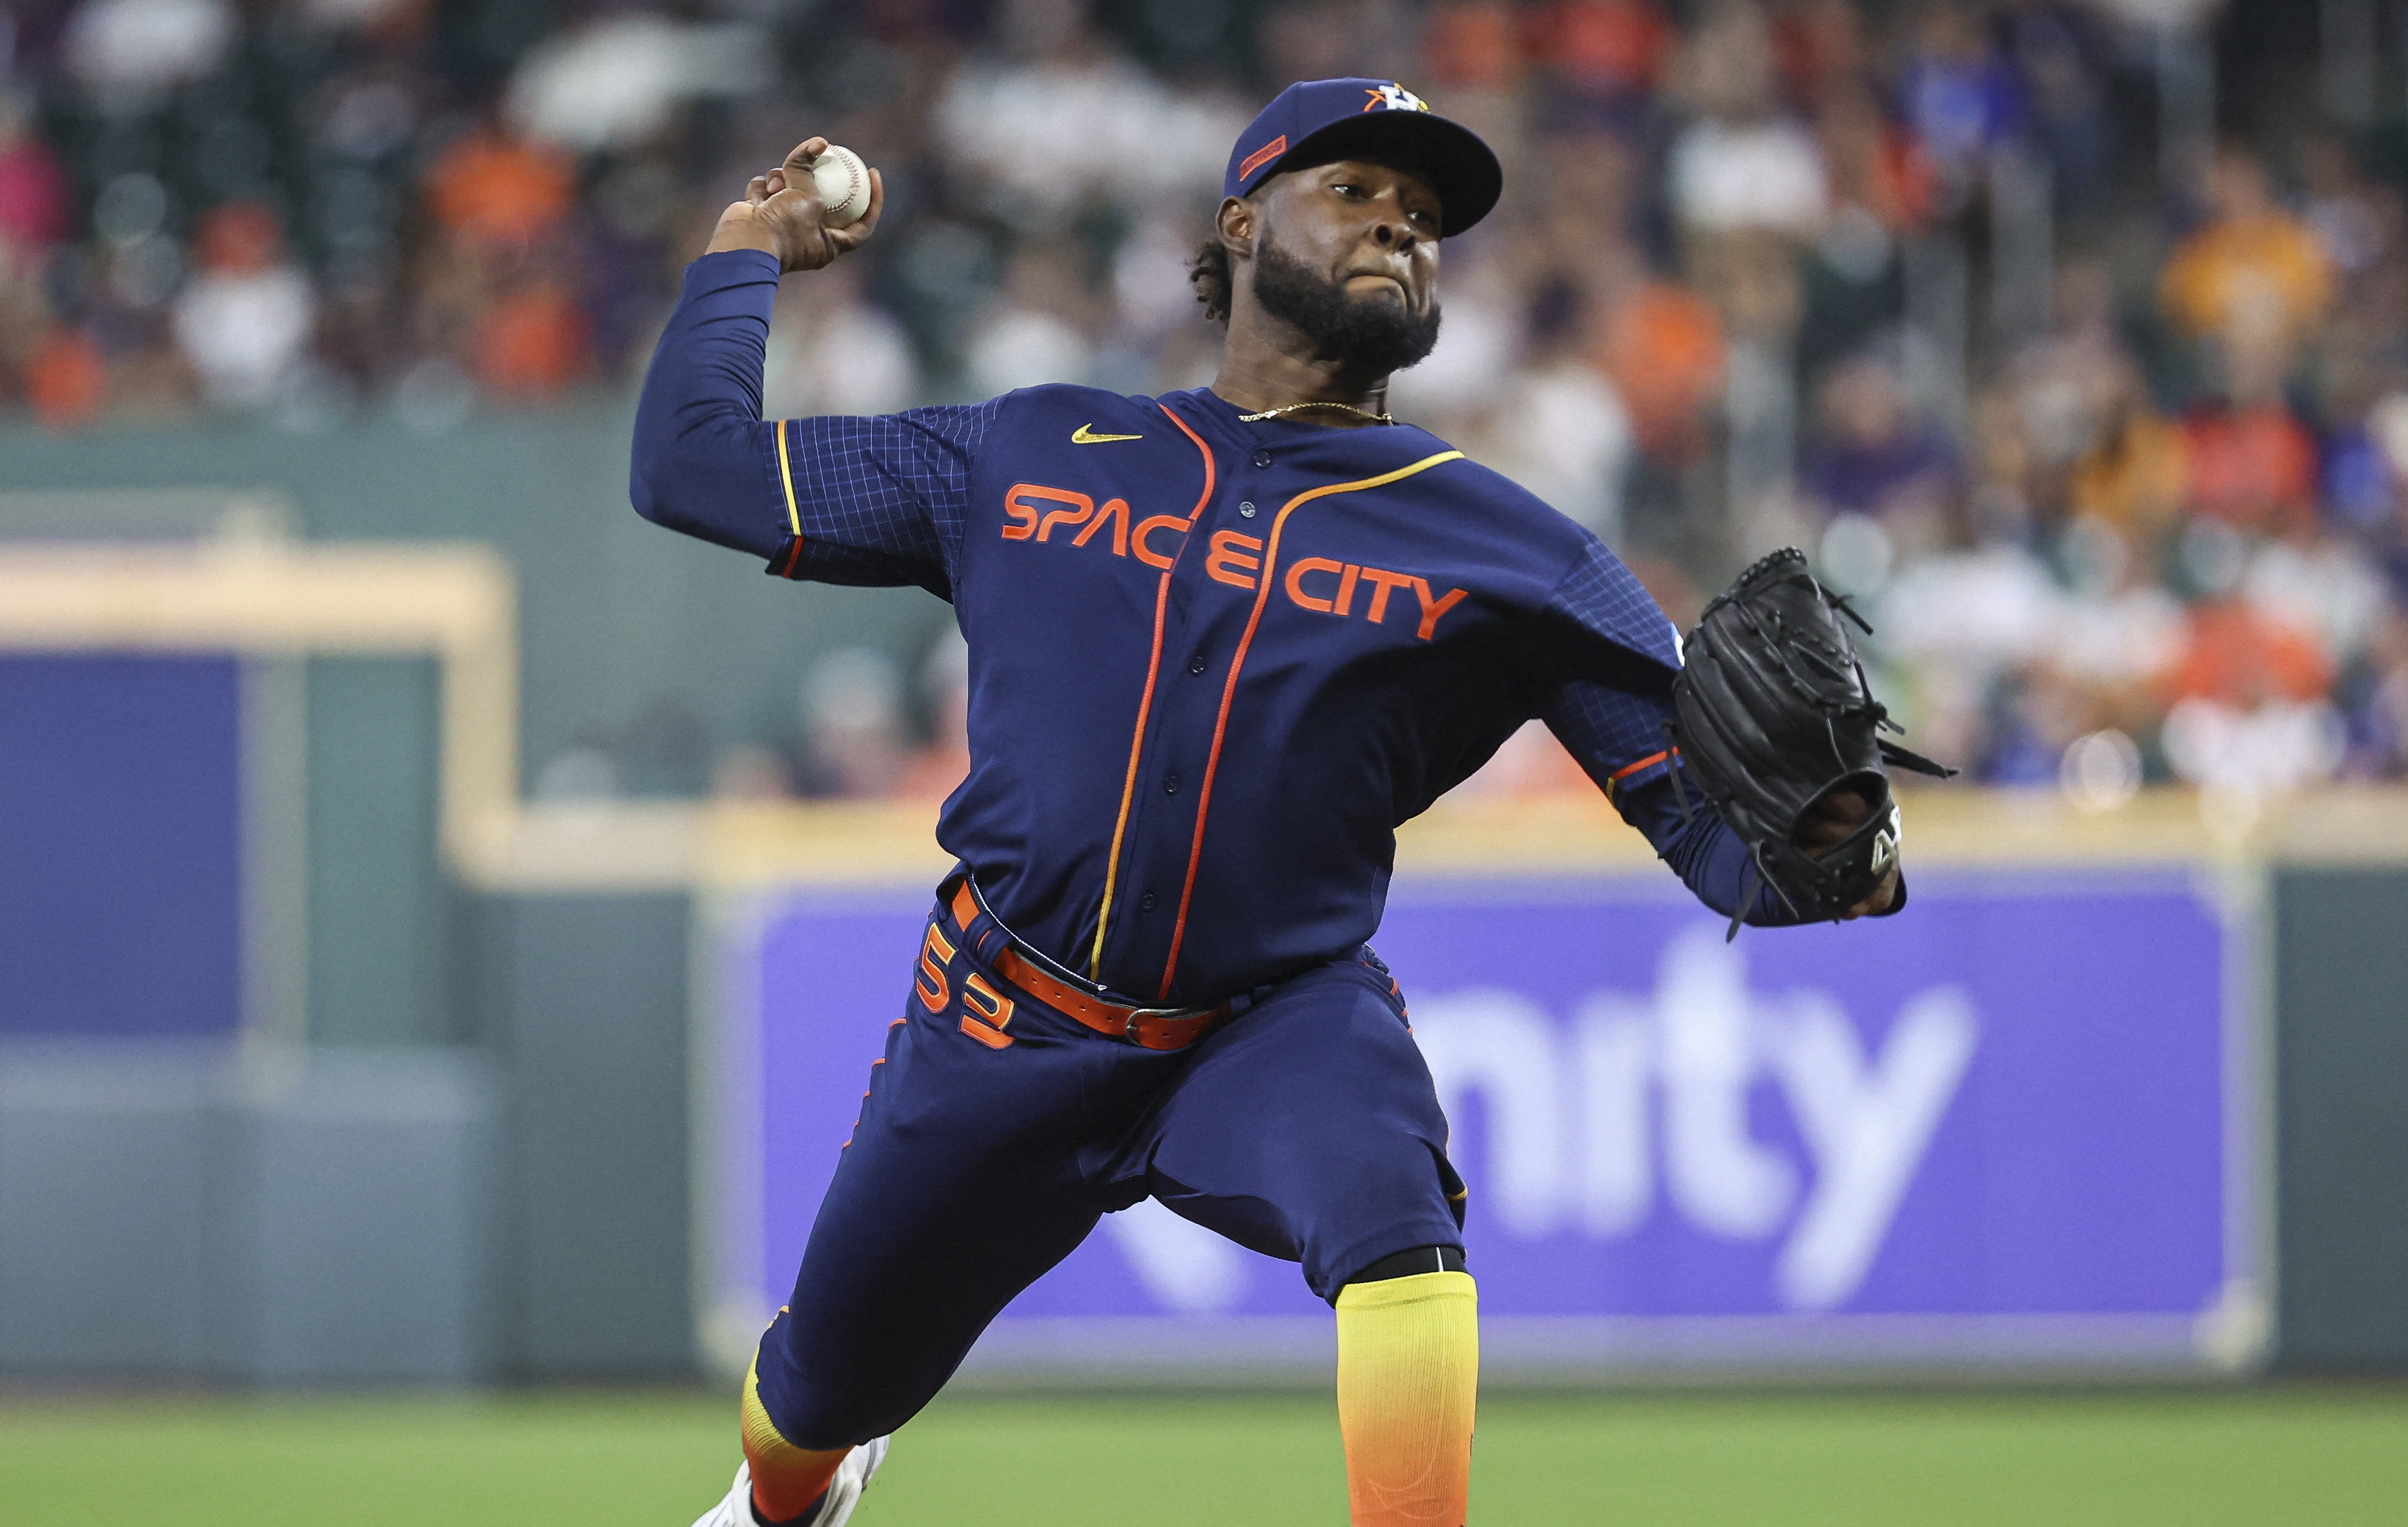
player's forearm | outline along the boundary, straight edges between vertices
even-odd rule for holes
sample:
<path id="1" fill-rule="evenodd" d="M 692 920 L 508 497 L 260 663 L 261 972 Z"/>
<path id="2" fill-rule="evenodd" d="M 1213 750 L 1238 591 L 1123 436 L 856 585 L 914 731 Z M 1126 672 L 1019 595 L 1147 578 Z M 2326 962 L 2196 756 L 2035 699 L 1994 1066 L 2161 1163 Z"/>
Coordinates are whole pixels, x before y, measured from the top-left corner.
<path id="1" fill-rule="evenodd" d="M 1727 918 L 1738 905 L 1749 879 L 1747 848 L 1711 809 L 1691 781 L 1684 797 L 1675 791 L 1666 752 L 1634 758 L 1671 715 L 1669 699 L 1588 681 L 1567 684 L 1546 710 L 1545 721 L 1557 738 L 1608 794 L 1624 819 L 1640 831 L 1704 904 Z M 1768 889 L 1758 887 L 1745 921 L 1756 926 L 1795 921 L 1794 914 Z"/>
<path id="2" fill-rule="evenodd" d="M 764 252 L 742 250 L 707 254 L 688 267 L 681 300 L 659 340 L 638 407 L 631 461 L 631 498 L 637 512 L 658 524 L 768 559 L 785 544 L 789 528 L 778 506 L 777 483 L 769 465 L 769 427 L 761 421 L 761 391 L 770 312 L 779 281 L 778 262 Z"/>
<path id="3" fill-rule="evenodd" d="M 1625 819 L 1647 836 L 1659 854 L 1707 907 L 1727 918 L 1750 883 L 1748 852 L 1744 845 L 1698 796 L 1692 783 L 1687 795 L 1690 813 L 1685 821 L 1668 774 L 1644 785 L 1618 792 L 1615 803 Z M 1795 915 L 1768 887 L 1757 885 L 1744 922 L 1757 926 L 1784 925 L 1797 920 Z"/>

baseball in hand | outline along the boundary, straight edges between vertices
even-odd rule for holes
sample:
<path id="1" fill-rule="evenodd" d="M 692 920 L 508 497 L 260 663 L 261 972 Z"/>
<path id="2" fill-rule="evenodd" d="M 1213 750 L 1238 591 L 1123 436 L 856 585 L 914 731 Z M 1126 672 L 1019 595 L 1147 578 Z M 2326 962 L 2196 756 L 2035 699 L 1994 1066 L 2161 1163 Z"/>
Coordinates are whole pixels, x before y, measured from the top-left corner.
<path id="1" fill-rule="evenodd" d="M 867 210 L 872 193 L 868 168 L 860 157 L 848 148 L 831 144 L 811 163 L 810 171 L 823 208 L 824 226 L 842 229 L 859 221 Z"/>

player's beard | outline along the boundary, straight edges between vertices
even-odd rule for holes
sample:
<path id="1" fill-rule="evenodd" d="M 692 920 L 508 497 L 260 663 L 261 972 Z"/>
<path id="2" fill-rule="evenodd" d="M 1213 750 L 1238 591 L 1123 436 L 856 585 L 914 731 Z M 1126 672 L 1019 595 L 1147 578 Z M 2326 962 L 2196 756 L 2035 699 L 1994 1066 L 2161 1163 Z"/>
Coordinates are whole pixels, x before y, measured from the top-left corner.
<path id="1" fill-rule="evenodd" d="M 1327 277 L 1267 238 L 1257 248 L 1252 279 L 1254 294 L 1266 311 L 1298 330 L 1324 355 L 1340 358 L 1371 375 L 1383 376 L 1410 367 L 1426 358 L 1436 345 L 1441 315 L 1436 303 L 1418 315 L 1379 297 L 1352 297 L 1340 281 Z"/>

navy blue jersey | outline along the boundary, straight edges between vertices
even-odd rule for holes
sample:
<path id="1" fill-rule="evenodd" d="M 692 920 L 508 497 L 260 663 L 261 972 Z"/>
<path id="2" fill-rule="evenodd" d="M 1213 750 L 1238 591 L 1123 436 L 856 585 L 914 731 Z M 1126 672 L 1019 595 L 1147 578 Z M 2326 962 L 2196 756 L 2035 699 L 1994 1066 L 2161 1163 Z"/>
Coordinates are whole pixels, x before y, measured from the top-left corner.
<path id="1" fill-rule="evenodd" d="M 942 813 L 939 839 L 968 865 L 996 915 L 1024 940 L 1102 988 L 1150 1002 L 1199 1005 L 1287 977 L 1361 945 L 1380 920 L 1398 826 L 1473 772 L 1526 721 L 1540 716 L 1708 903 L 1726 914 L 1739 897 L 1744 851 L 1714 818 L 1670 808 L 1662 726 L 1678 658 L 1676 632 L 1626 567 L 1584 529 L 1422 429 L 1249 420 L 1209 390 L 1143 399 L 1067 385 L 1028 389 L 981 404 L 875 418 L 760 421 L 759 384 L 778 265 L 769 255 L 739 250 L 696 260 L 656 355 L 638 420 L 632 495 L 647 518 L 757 555 L 786 578 L 924 587 L 952 601 L 969 649 L 969 773 Z M 1779 920 L 1762 897 L 1750 920 Z"/>

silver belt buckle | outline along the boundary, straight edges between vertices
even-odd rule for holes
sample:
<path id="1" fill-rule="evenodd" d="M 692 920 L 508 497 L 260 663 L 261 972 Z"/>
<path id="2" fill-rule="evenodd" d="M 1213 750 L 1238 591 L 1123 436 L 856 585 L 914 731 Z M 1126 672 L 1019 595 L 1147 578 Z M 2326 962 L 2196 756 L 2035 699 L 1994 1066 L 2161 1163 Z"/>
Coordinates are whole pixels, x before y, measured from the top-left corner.
<path id="1" fill-rule="evenodd" d="M 1208 1009 L 1170 1007 L 1143 1007 L 1130 1010 L 1125 1028 L 1125 1037 L 1132 1044 L 1142 1044 L 1138 1032 L 1139 1020 L 1145 1018 L 1175 1020 L 1198 1016 Z"/>

